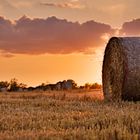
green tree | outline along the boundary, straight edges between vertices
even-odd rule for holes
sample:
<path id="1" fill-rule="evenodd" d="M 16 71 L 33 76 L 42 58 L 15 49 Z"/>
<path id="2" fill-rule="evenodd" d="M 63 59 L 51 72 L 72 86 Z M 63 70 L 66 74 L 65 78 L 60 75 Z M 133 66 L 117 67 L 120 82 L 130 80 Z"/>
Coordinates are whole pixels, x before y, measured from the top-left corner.
<path id="1" fill-rule="evenodd" d="M 84 88 L 86 89 L 90 89 L 91 85 L 90 83 L 85 83 Z"/>

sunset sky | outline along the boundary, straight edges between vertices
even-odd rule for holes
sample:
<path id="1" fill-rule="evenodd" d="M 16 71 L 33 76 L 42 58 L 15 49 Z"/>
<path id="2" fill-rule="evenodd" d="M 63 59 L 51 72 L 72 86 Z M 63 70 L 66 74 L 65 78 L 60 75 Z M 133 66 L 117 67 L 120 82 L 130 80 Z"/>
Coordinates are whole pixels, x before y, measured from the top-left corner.
<path id="1" fill-rule="evenodd" d="M 140 0 L 116 0 L 118 1 L 110 0 L 0 0 L 0 76 L 0 80 L 9 80 L 15 77 L 21 82 L 34 86 L 45 82 L 54 83 L 61 80 L 68 79 L 73 79 L 80 85 L 89 82 L 91 83 L 96 82 L 101 83 L 101 75 L 103 55 L 107 40 L 112 36 L 140 36 Z"/>

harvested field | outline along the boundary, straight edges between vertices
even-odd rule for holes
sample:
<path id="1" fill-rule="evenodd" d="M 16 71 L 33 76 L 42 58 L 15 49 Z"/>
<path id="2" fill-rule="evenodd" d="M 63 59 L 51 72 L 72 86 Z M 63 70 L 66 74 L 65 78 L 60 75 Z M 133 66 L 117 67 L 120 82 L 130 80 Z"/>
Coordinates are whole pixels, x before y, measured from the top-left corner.
<path id="1" fill-rule="evenodd" d="M 67 92 L 61 91 L 63 92 L 51 92 L 47 93 L 43 92 L 13 93 L 1 93 L 0 96 L 0 139 L 13 139 L 28 140 L 32 139 L 37 140 L 42 140 L 46 139 L 51 140 L 57 140 L 61 139 L 70 140 L 76 139 L 83 140 L 131 140 L 140 140 L 140 112 L 139 114 L 140 106 L 140 102 L 106 102 L 101 99 L 103 99 L 101 91 L 75 91 Z"/>

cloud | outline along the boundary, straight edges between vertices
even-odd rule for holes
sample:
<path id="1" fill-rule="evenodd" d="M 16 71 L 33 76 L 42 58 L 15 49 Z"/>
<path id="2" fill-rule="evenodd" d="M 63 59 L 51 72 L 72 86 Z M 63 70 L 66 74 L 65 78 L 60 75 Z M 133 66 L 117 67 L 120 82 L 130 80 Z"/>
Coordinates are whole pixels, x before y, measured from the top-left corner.
<path id="1" fill-rule="evenodd" d="M 85 6 L 77 2 L 79 1 L 76 0 L 72 0 L 71 2 L 59 3 L 40 3 L 40 4 L 45 6 L 52 7 L 65 8 L 78 9 L 84 9 L 85 7 Z"/>
<path id="2" fill-rule="evenodd" d="M 8 58 L 10 58 L 14 57 L 14 55 L 9 53 L 1 53 L 0 56 Z"/>
<path id="3" fill-rule="evenodd" d="M 2 16 L 0 19 L 0 50 L 4 51 L 5 54 L 43 54 L 47 53 L 54 54 L 64 54 L 75 53 L 80 52 L 85 53 L 89 52 L 90 49 L 93 50 L 103 45 L 104 44 L 104 40 L 101 36 L 112 34 L 114 30 L 108 25 L 106 24 L 100 23 L 93 21 L 89 21 L 82 24 L 80 24 L 77 22 L 70 22 L 64 19 L 59 19 L 55 17 L 50 17 L 46 19 L 31 19 L 24 16 L 18 20 L 13 24 L 10 20 L 4 19 Z"/>
<path id="4" fill-rule="evenodd" d="M 136 19 L 134 20 L 133 20 L 129 22 L 125 22 L 123 25 L 121 31 L 120 29 L 120 34 L 131 36 L 135 36 L 139 35 L 140 37 L 140 19 Z"/>
<path id="5" fill-rule="evenodd" d="M 23 8 L 31 8 L 33 4 L 32 2 L 28 1 L 18 1 L 14 3 L 13 2 L 14 7 L 18 8 L 16 9 Z"/>

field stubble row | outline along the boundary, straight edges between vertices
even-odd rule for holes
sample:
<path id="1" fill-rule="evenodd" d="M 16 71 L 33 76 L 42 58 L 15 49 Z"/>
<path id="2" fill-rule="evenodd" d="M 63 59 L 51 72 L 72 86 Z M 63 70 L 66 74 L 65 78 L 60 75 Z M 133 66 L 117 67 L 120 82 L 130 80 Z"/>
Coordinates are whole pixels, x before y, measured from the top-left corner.
<path id="1" fill-rule="evenodd" d="M 103 97 L 101 92 L 99 91 L 82 92 L 76 93 L 76 91 L 68 92 L 63 91 L 61 92 L 39 92 L 17 93 L 1 93 L 0 98 L 0 139 L 33 139 L 37 140 L 42 139 L 77 139 L 84 140 L 89 139 L 107 140 L 140 140 L 140 102 L 107 102 L 103 101 Z"/>

